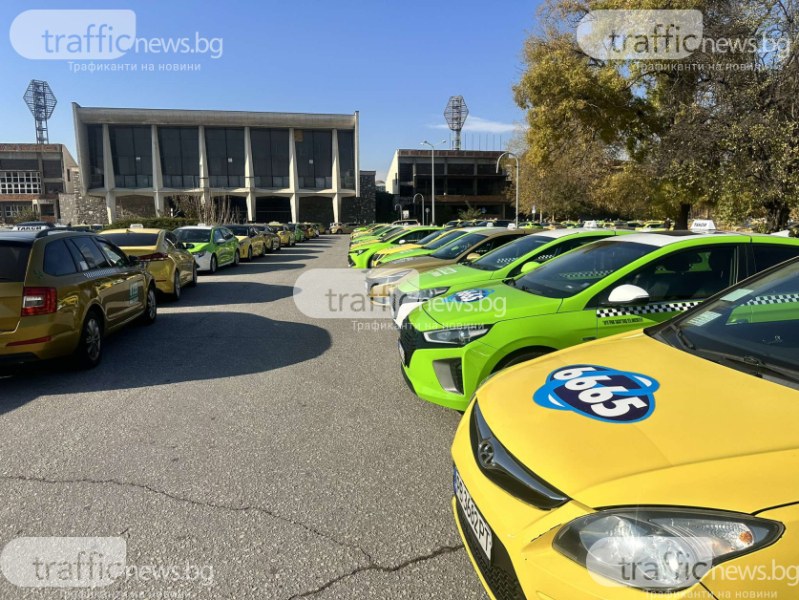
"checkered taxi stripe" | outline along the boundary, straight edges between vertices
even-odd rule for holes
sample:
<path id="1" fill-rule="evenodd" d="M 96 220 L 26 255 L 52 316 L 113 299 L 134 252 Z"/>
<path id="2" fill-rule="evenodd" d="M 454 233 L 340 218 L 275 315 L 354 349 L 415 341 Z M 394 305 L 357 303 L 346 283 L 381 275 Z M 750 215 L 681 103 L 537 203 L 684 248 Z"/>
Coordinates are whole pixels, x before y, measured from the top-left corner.
<path id="1" fill-rule="evenodd" d="M 643 306 L 619 307 L 597 309 L 597 316 L 601 318 L 615 317 L 633 315 L 657 314 L 686 311 L 701 304 L 702 300 L 695 301 L 660 303 L 656 303 Z"/>
<path id="2" fill-rule="evenodd" d="M 792 293 L 790 294 L 766 295 L 757 297 L 745 303 L 746 306 L 759 305 L 768 305 L 790 303 L 795 303 L 799 302 L 799 293 Z"/>
<path id="3" fill-rule="evenodd" d="M 95 279 L 119 274 L 122 271 L 118 268 L 106 268 L 104 269 L 96 269 L 84 272 L 83 275 L 88 279 Z"/>

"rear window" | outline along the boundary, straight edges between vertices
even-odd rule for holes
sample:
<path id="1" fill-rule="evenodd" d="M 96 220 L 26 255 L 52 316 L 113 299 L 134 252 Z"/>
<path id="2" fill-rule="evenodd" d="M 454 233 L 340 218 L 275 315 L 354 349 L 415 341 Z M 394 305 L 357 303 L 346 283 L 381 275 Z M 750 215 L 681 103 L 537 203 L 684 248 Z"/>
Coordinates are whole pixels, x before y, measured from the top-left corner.
<path id="1" fill-rule="evenodd" d="M 156 246 L 158 239 L 158 234 L 150 233 L 115 233 L 111 234 L 102 234 L 102 237 L 120 248 L 131 247 L 143 247 Z"/>
<path id="2" fill-rule="evenodd" d="M 31 246 L 27 243 L 23 243 L 7 241 L 0 241 L 0 282 L 23 282 L 25 277 Z"/>

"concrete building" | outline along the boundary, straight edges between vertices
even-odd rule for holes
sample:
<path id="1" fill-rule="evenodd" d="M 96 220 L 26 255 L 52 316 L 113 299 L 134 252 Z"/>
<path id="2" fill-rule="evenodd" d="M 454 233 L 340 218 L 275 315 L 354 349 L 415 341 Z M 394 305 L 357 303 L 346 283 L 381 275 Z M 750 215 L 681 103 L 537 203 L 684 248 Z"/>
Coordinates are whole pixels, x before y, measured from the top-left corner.
<path id="1" fill-rule="evenodd" d="M 0 144 L 0 222 L 9 223 L 14 221 L 19 215 L 35 211 L 45 220 L 55 222 L 60 218 L 59 201 L 59 194 L 72 192 L 74 185 L 71 169 L 77 166 L 74 159 L 63 144 Z"/>
<path id="2" fill-rule="evenodd" d="M 483 210 L 485 217 L 510 218 L 513 214 L 513 208 L 506 197 L 507 175 L 504 171 L 496 172 L 497 159 L 502 155 L 500 151 L 451 150 L 435 150 L 435 174 L 436 218 L 439 224 L 457 217 L 458 211 L 470 208 Z M 421 220 L 421 201 L 414 204 L 413 199 L 417 193 L 424 197 L 426 209 L 430 208 L 432 175 L 431 151 L 424 149 L 398 149 L 394 156 L 386 177 L 386 191 L 394 195 L 400 205 Z"/>
<path id="3" fill-rule="evenodd" d="M 82 107 L 73 102 L 77 148 L 84 194 L 104 197 L 109 221 L 115 221 L 118 212 L 130 212 L 143 216 L 170 215 L 171 200 L 182 195 L 200 196 L 205 203 L 226 197 L 234 209 L 249 221 L 339 221 L 346 205 L 359 195 L 359 114 L 310 114 L 226 111 L 107 108 Z"/>

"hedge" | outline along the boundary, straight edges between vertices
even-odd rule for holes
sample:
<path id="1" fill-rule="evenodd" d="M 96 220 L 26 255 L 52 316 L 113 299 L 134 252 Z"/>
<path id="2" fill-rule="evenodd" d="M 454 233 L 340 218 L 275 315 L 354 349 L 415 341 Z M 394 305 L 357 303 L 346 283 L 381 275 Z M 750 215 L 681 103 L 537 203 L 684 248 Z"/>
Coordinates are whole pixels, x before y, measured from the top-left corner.
<path id="1" fill-rule="evenodd" d="M 145 228 L 152 228 L 172 230 L 179 227 L 188 226 L 197 224 L 196 219 L 179 218 L 161 217 L 156 218 L 135 218 L 119 220 L 109 225 L 103 227 L 104 230 L 113 229 L 127 229 L 133 224 L 141 225 Z"/>

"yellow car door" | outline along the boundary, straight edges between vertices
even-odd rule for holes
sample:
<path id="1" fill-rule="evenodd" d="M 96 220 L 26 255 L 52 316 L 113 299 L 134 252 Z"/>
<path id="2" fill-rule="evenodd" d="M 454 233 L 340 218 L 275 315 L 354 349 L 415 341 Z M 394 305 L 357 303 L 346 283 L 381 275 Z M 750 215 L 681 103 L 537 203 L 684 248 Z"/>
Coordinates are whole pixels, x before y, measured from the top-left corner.
<path id="1" fill-rule="evenodd" d="M 144 310 L 146 299 L 146 278 L 142 269 L 132 263 L 124 253 L 109 242 L 101 238 L 95 238 L 94 240 L 104 254 L 110 268 L 110 278 L 113 283 L 112 294 L 112 299 L 115 309 L 115 322 L 123 322 L 141 314 Z"/>

